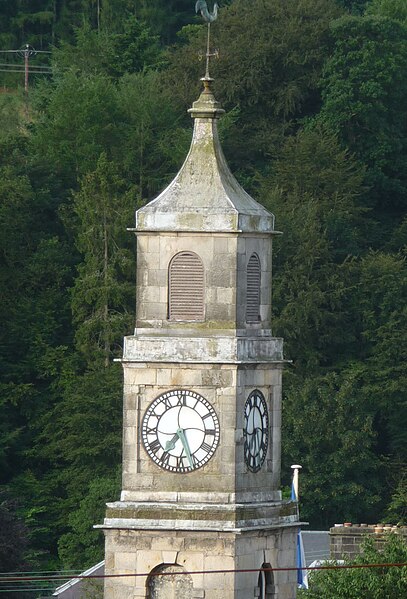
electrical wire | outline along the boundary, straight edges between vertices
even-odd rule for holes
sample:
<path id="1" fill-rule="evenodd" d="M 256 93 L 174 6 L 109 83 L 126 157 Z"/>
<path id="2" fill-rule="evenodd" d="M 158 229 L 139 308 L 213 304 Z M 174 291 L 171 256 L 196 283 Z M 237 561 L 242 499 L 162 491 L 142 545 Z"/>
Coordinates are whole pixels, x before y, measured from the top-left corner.
<path id="1" fill-rule="evenodd" d="M 38 589 L 36 586 L 35 588 L 27 589 L 0 589 L 0 593 L 48 593 L 54 589 L 54 587 L 49 587 L 46 589 Z"/>
<path id="2" fill-rule="evenodd" d="M 58 573 L 59 575 L 66 574 L 71 576 L 77 573 L 79 576 L 84 570 L 72 569 L 73 570 L 66 569 L 68 570 L 60 570 L 56 571 L 52 570 L 48 570 L 26 571 L 18 571 L 0 572 L 0 580 L 2 576 L 10 576 L 23 575 L 28 576 L 26 575 L 52 574 L 54 575 Z"/>
<path id="3" fill-rule="evenodd" d="M 358 569 L 379 568 L 407 568 L 407 562 L 403 563 L 389 563 L 367 564 L 332 564 L 310 567 L 261 568 L 243 569 L 231 569 L 209 570 L 180 572 L 180 574 L 189 575 L 229 574 L 243 573 L 276 572 L 331 570 Z M 117 578 L 136 577 L 134 578 L 157 576 L 173 576 L 173 573 L 160 572 L 154 573 L 148 573 L 105 574 L 95 575 L 79 575 L 72 577 L 79 580 Z M 57 575 L 52 576 L 18 577 L 4 577 L 0 576 L 0 584 L 33 581 L 38 582 L 67 580 L 67 576 Z"/>
<path id="4" fill-rule="evenodd" d="M 0 50 L 1 53 L 19 53 L 24 52 L 24 47 L 23 49 L 17 50 Z M 46 54 L 50 54 L 53 52 L 49 51 L 45 51 L 35 50 L 35 54 L 40 54 L 38 53 Z"/>
<path id="5" fill-rule="evenodd" d="M 0 69 L 0 72 L 6 72 L 4 73 L 10 72 L 24 74 L 24 69 Z M 52 71 L 34 70 L 36 69 L 32 68 L 30 70 L 30 74 L 52 74 Z"/>

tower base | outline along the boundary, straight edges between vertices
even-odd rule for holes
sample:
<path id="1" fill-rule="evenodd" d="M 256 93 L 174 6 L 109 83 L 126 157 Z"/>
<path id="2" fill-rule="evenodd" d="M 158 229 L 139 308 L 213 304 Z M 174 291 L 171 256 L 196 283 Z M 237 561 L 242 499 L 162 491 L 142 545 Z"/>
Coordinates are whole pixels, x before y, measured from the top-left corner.
<path id="1" fill-rule="evenodd" d="M 188 529 L 163 528 L 163 522 L 158 520 L 147 529 L 145 521 L 138 527 L 134 519 L 106 519 L 103 526 L 106 544 L 105 553 L 105 575 L 130 575 L 105 579 L 105 599 L 296 599 L 297 575 L 296 571 L 257 572 L 262 568 L 295 568 L 298 520 L 289 522 L 281 518 L 281 523 L 268 527 L 249 527 L 244 529 L 204 530 L 198 521 L 189 523 Z"/>

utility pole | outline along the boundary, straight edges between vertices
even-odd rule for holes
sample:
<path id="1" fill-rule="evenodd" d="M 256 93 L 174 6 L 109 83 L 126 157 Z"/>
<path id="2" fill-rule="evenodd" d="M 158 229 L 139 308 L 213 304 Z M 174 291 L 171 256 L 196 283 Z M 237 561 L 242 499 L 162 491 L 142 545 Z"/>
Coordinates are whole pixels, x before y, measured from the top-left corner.
<path id="1" fill-rule="evenodd" d="M 29 60 L 31 56 L 35 56 L 35 51 L 32 47 L 27 44 L 20 50 L 20 55 L 22 55 L 24 59 L 24 70 L 25 74 L 24 81 L 24 85 L 25 93 L 28 94 L 29 76 Z"/>
<path id="2" fill-rule="evenodd" d="M 38 54 L 52 54 L 48 51 L 37 51 L 30 44 L 25 44 L 20 50 L 0 50 L 0 53 L 17 55 L 24 60 L 24 65 L 19 65 L 11 63 L 0 63 L 0 72 L 15 72 L 17 73 L 24 72 L 24 89 L 27 96 L 29 87 L 29 76 L 30 72 L 37 74 L 51 74 L 53 70 L 49 67 L 41 65 L 34 65 L 30 70 L 30 60 Z"/>

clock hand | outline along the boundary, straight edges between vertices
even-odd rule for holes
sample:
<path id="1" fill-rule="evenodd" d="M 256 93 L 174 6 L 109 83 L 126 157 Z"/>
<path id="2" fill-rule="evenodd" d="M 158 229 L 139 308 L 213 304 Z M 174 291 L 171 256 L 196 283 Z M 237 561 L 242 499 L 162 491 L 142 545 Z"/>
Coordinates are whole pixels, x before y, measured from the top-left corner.
<path id="1" fill-rule="evenodd" d="M 180 437 L 179 438 L 178 431 L 171 440 L 166 442 L 165 449 L 166 452 L 170 451 L 174 449 L 177 441 Z"/>
<path id="2" fill-rule="evenodd" d="M 180 427 L 177 431 L 177 434 L 180 439 L 186 454 L 189 463 L 191 468 L 195 467 L 194 466 L 194 462 L 190 451 L 189 445 L 184 432 Z"/>

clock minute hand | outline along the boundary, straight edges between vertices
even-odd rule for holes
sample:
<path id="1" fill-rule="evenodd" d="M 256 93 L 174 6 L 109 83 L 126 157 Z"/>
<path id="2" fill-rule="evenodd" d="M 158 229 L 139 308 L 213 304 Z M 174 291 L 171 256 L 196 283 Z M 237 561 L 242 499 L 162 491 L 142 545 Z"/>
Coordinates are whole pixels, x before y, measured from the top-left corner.
<path id="1" fill-rule="evenodd" d="M 186 454 L 189 463 L 191 468 L 195 467 L 194 466 L 194 462 L 190 451 L 189 445 L 184 432 L 180 427 L 177 431 L 177 434 L 180 439 Z"/>
<path id="2" fill-rule="evenodd" d="M 173 450 L 175 447 L 176 443 L 180 437 L 179 438 L 178 431 L 171 440 L 167 441 L 166 445 L 165 446 L 165 451 L 167 452 Z"/>

